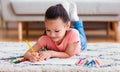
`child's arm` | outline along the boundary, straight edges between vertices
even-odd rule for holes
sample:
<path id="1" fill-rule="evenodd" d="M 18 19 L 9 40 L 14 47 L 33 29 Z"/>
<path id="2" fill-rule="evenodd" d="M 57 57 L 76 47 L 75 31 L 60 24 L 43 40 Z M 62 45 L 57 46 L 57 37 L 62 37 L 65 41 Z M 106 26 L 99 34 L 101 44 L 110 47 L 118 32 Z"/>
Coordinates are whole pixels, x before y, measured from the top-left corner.
<path id="1" fill-rule="evenodd" d="M 67 58 L 72 56 L 80 52 L 80 48 L 78 48 L 79 44 L 79 40 L 78 42 L 76 42 L 68 44 L 68 46 L 66 50 L 64 51 L 66 52 L 59 52 L 50 50 L 48 51 L 44 51 L 40 53 L 40 58 L 41 60 L 48 59 L 51 57 L 60 58 Z"/>
<path id="2" fill-rule="evenodd" d="M 40 50 L 41 46 L 37 43 L 32 47 L 36 52 L 35 53 L 31 51 L 33 50 L 29 49 L 24 55 L 24 58 L 30 60 L 32 62 L 34 62 L 38 60 L 38 53 L 36 53 Z"/>
<path id="3" fill-rule="evenodd" d="M 80 52 L 80 48 L 78 48 L 79 44 L 79 42 L 80 41 L 68 44 L 68 46 L 65 51 L 66 52 L 55 52 L 53 53 L 53 57 L 65 58 L 70 57 Z"/>

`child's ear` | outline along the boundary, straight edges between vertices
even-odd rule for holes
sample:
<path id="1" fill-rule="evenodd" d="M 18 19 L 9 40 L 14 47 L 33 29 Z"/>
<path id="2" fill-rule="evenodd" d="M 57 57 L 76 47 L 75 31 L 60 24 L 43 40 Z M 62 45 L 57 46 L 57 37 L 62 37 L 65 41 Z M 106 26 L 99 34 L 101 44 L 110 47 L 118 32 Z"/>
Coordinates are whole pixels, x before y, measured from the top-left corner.
<path id="1" fill-rule="evenodd" d="M 71 22 L 69 20 L 66 25 L 66 29 L 69 29 L 71 24 Z"/>

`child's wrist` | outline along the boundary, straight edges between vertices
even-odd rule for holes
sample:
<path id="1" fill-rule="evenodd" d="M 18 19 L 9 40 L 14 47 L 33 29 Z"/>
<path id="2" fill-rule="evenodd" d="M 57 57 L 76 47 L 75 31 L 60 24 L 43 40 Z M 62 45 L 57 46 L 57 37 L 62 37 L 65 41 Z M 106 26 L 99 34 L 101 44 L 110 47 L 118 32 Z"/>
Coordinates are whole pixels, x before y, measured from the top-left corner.
<path id="1" fill-rule="evenodd" d="M 50 50 L 49 51 L 50 57 L 53 57 L 54 55 L 54 51 Z"/>

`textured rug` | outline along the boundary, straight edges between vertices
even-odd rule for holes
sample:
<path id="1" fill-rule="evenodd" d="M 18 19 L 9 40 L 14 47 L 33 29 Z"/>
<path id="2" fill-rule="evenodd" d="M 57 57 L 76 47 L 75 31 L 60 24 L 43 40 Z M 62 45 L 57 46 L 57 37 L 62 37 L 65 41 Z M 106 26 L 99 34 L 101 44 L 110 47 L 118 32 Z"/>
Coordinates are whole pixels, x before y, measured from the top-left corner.
<path id="1" fill-rule="evenodd" d="M 50 63 L 32 63 L 28 61 L 21 62 L 16 64 L 15 63 L 11 63 L 11 58 L 17 58 L 24 55 L 25 52 L 29 49 L 28 45 L 24 42 L 19 43 L 17 42 L 0 42 L 0 72 L 120 72 L 120 43 L 108 43 L 104 42 L 98 43 L 88 43 L 88 47 L 87 51 L 82 52 L 79 54 L 68 59 L 70 60 L 67 61 L 74 60 L 76 60 L 76 63 L 74 63 L 66 64 L 66 61 L 65 64 Z M 78 63 L 81 59 L 83 62 L 84 63 L 78 64 Z M 36 42 L 31 42 L 31 46 L 32 45 Z M 98 64 L 96 61 L 96 59 L 99 62 Z M 94 61 L 94 64 L 92 64 L 92 61 Z M 87 62 L 88 60 L 88 64 L 86 64 Z M 72 62 L 74 61 L 70 61 Z"/>

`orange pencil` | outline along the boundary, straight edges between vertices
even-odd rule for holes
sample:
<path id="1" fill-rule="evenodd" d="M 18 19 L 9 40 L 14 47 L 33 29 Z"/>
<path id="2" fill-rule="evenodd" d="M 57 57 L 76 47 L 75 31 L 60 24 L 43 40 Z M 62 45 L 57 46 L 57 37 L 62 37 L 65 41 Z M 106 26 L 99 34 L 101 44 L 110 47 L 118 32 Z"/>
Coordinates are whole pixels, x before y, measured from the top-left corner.
<path id="1" fill-rule="evenodd" d="M 99 65 L 100 65 L 99 61 L 97 60 L 95 60 L 95 63 Z"/>

